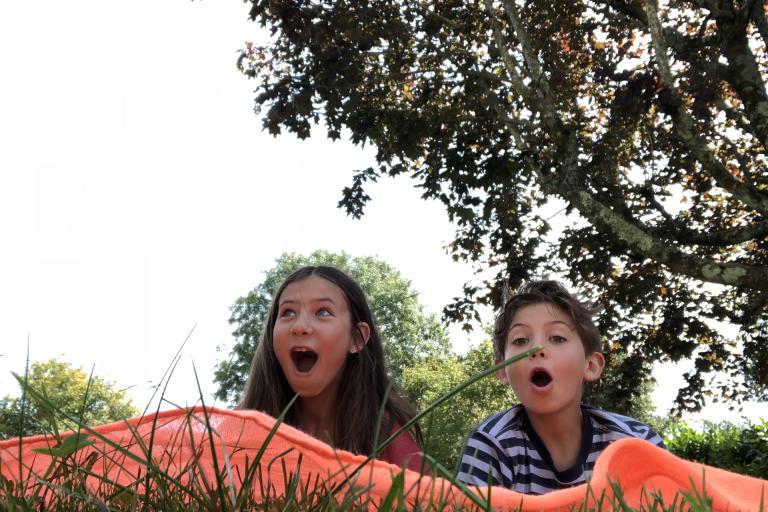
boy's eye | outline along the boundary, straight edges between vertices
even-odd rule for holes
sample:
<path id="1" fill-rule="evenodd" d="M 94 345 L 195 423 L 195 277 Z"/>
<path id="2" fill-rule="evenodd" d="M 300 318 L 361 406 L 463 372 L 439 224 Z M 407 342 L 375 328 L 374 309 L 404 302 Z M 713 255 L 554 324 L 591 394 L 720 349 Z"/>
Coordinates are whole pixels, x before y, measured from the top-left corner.
<path id="1" fill-rule="evenodd" d="M 550 337 L 550 341 L 554 343 L 562 343 L 567 341 L 567 338 L 558 335 L 554 335 Z"/>
<path id="2" fill-rule="evenodd" d="M 525 345 L 528 341 L 528 339 L 524 337 L 516 337 L 518 338 L 513 338 L 510 342 L 510 344 L 514 346 L 518 346 Z"/>

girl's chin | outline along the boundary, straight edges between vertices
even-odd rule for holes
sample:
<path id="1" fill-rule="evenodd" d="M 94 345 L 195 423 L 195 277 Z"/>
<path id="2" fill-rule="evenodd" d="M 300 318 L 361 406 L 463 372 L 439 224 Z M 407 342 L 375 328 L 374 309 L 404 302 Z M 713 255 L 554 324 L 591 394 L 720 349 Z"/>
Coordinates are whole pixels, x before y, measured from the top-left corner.
<path id="1" fill-rule="evenodd" d="M 315 394 L 309 389 L 302 389 L 301 387 L 297 386 L 292 386 L 293 389 L 296 394 L 302 399 L 308 398 L 312 398 Z"/>

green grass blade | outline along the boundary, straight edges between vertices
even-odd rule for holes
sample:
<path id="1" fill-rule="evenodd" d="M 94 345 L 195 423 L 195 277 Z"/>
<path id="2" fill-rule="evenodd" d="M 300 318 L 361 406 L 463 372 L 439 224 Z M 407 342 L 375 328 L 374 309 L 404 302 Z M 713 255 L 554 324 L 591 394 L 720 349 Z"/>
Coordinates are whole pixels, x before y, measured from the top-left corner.
<path id="1" fill-rule="evenodd" d="M 540 351 L 542 347 L 535 347 L 514 357 L 501 362 L 481 372 L 464 382 L 456 386 L 438 398 L 420 413 L 417 414 L 388 437 L 385 441 L 375 448 L 373 452 L 338 485 L 332 492 L 333 494 L 346 484 L 348 479 L 359 472 L 363 467 L 377 456 L 402 433 L 408 430 L 422 418 L 457 394 L 478 381 L 493 374 L 509 365 L 526 358 Z"/>
<path id="2" fill-rule="evenodd" d="M 396 498 L 398 503 L 402 503 L 404 496 L 404 471 L 400 471 L 394 477 L 390 488 L 387 494 L 382 501 L 378 508 L 379 512 L 392 512 Z"/>

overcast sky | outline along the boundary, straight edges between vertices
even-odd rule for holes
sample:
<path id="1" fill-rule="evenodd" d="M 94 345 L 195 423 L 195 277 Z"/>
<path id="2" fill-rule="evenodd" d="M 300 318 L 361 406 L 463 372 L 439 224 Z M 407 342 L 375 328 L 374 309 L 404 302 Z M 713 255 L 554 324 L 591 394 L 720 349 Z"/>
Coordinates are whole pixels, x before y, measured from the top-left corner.
<path id="1" fill-rule="evenodd" d="M 182 342 L 193 328 L 167 396 L 180 405 L 195 403 L 198 395 L 191 366 L 194 361 L 206 398 L 213 393 L 212 370 L 234 341 L 227 320 L 231 303 L 257 285 L 278 256 L 285 252 L 309 253 L 315 249 L 344 250 L 355 256 L 377 256 L 398 268 L 411 281 L 430 311 L 438 313 L 472 276 L 469 266 L 453 262 L 443 248 L 454 232 L 441 205 L 423 200 L 409 179 L 385 180 L 368 190 L 373 199 L 362 220 L 352 220 L 336 207 L 342 188 L 351 182 L 352 171 L 373 164 L 372 153 L 321 137 L 299 142 L 291 134 L 275 139 L 265 133 L 252 111 L 254 85 L 236 71 L 235 60 L 245 41 L 259 38 L 257 26 L 247 20 L 248 5 L 235 0 L 138 0 L 128 3 L 109 0 L 66 2 L 47 0 L 35 2 L 4 2 L 0 7 L 0 57 L 3 79 L 0 83 L 0 176 L 0 396 L 16 391 L 10 371 L 23 371 L 28 338 L 31 360 L 58 357 L 99 374 L 130 390 L 136 404 L 143 406 Z M 677 371 L 665 371 L 664 387 L 656 396 L 661 408 L 669 405 Z M 458 349 L 467 345 L 467 337 L 455 328 L 451 334 Z M 711 408 L 710 417 L 725 417 L 722 409 Z M 749 412 L 765 415 L 764 405 Z"/>

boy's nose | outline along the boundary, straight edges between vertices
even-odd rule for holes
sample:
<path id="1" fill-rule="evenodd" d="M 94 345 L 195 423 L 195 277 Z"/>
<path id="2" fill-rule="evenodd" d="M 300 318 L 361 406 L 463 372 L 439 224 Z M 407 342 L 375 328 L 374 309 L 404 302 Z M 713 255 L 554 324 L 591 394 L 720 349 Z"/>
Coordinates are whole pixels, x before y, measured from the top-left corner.
<path id="1" fill-rule="evenodd" d="M 538 351 L 531 354 L 530 358 L 536 359 L 534 358 L 544 358 L 547 356 L 547 352 L 546 348 L 542 348 L 538 350 Z"/>

